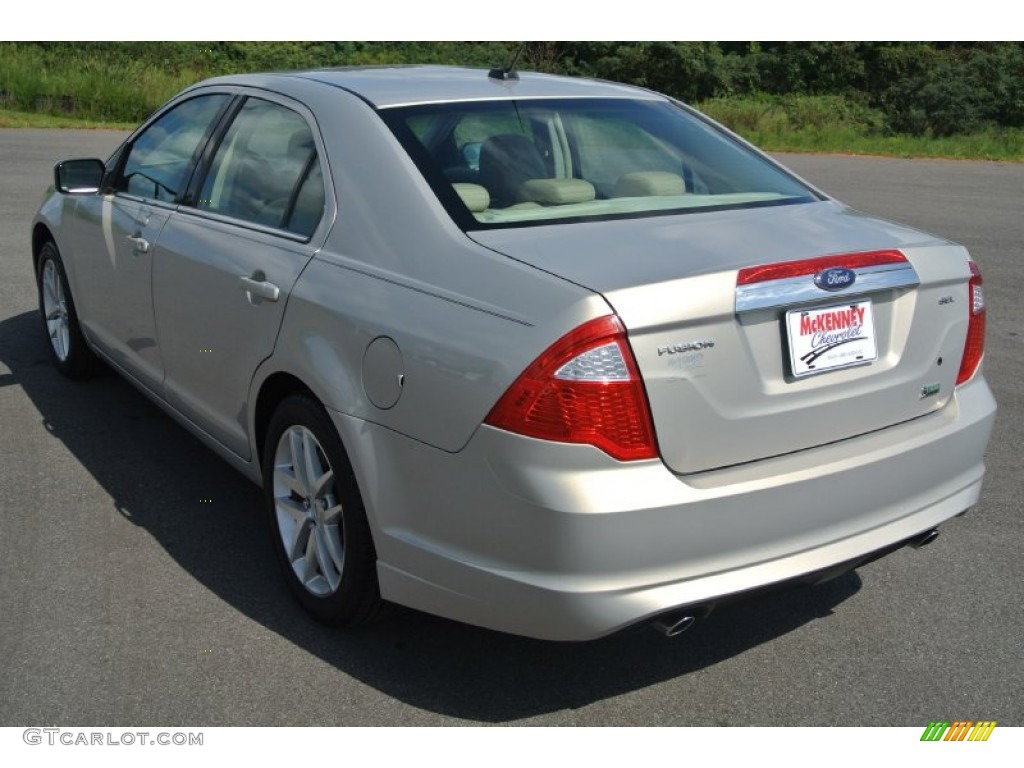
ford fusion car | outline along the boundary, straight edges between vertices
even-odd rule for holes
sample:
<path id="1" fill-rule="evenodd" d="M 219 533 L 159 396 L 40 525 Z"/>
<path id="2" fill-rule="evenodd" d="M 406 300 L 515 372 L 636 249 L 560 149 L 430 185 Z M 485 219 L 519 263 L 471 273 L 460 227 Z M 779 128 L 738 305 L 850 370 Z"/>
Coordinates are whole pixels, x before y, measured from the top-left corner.
<path id="1" fill-rule="evenodd" d="M 963 247 L 944 239 L 856 212 L 800 179 L 708 118 L 663 95 L 607 82 L 439 67 L 390 67 L 219 77 L 185 89 L 141 125 L 109 159 L 58 162 L 54 186 L 32 224 L 32 253 L 50 351 L 61 373 L 83 378 L 101 358 L 265 491 L 267 519 L 285 576 L 304 608 L 326 623 L 350 626 L 369 620 L 386 600 L 492 629 L 552 640 L 590 640 L 642 622 L 675 635 L 716 605 L 763 589 L 821 580 L 901 547 L 931 541 L 939 525 L 978 502 L 996 403 L 982 375 L 985 304 L 980 271 Z"/>

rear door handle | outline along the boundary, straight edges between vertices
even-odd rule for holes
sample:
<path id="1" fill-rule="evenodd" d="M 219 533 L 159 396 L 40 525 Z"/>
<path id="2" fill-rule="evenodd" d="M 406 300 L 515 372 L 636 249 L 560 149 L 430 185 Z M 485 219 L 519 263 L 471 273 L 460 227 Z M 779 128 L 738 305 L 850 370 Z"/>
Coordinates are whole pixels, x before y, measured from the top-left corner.
<path id="1" fill-rule="evenodd" d="M 241 287 L 247 292 L 247 296 L 251 304 L 258 305 L 263 300 L 274 302 L 278 301 L 280 297 L 280 290 L 278 286 L 265 280 L 265 273 L 261 270 L 256 270 L 249 276 L 242 275 L 239 279 Z"/>
<path id="2" fill-rule="evenodd" d="M 151 244 L 142 236 L 141 232 L 136 232 L 135 234 L 126 236 L 128 240 L 132 242 L 134 246 L 134 251 L 139 254 L 143 254 L 148 253 Z"/>

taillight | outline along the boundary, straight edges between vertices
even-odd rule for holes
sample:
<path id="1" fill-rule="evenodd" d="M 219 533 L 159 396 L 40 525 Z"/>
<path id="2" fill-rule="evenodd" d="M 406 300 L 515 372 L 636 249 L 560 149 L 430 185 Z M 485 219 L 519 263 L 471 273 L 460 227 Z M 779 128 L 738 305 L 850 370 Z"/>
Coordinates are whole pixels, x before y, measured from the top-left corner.
<path id="1" fill-rule="evenodd" d="M 971 379 L 979 367 L 984 351 L 984 344 L 986 309 L 982 284 L 983 280 L 979 269 L 973 261 L 969 261 L 969 267 L 972 275 L 969 282 L 969 304 L 968 308 L 969 318 L 968 331 L 960 368 L 956 383 L 959 385 Z"/>
<path id="2" fill-rule="evenodd" d="M 646 394 L 622 325 L 615 316 L 606 316 L 585 323 L 561 338 L 536 359 L 514 382 L 486 417 L 485 423 L 522 435 L 546 440 L 593 445 L 621 461 L 657 458 L 657 449 Z"/>

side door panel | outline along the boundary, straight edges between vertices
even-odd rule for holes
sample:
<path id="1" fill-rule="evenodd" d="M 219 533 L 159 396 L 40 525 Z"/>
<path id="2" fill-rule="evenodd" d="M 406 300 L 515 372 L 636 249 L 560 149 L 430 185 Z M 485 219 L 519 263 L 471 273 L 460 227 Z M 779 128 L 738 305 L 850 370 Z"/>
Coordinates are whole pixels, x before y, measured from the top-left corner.
<path id="1" fill-rule="evenodd" d="M 111 194 L 81 199 L 77 210 L 76 295 L 85 331 L 113 360 L 153 391 L 159 392 L 163 376 L 161 357 L 157 343 L 151 299 L 152 264 L 156 254 L 155 244 L 173 208 L 167 205 L 146 203 L 124 195 Z"/>
<path id="2" fill-rule="evenodd" d="M 161 347 L 166 362 L 164 388 L 166 400 L 240 457 L 248 459 L 247 396 L 252 374 L 261 361 L 272 354 L 288 293 L 315 250 L 308 245 L 183 211 L 166 227 L 161 242 L 161 259 L 155 264 L 154 304 Z M 279 300 L 267 300 L 248 292 L 242 282 L 243 277 L 279 288 Z"/>
<path id="3" fill-rule="evenodd" d="M 182 207 L 164 229 L 154 275 L 154 311 L 165 369 L 164 390 L 167 401 L 242 459 L 249 459 L 248 393 L 254 371 L 273 351 L 290 290 L 324 238 L 325 185 L 310 120 L 299 113 L 299 105 L 285 106 L 273 100 L 249 97 L 235 114 L 212 156 L 193 207 Z"/>
<path id="4" fill-rule="evenodd" d="M 76 206 L 74 267 L 76 298 L 83 327 L 89 338 L 109 356 L 111 360 L 153 392 L 160 393 L 163 385 L 163 361 L 157 337 L 152 300 L 153 263 L 160 258 L 159 238 L 185 190 L 193 166 L 212 128 L 232 97 L 222 93 L 197 96 L 175 104 L 141 129 L 117 155 L 114 167 L 108 168 L 108 189 L 101 194 L 81 198 Z"/>

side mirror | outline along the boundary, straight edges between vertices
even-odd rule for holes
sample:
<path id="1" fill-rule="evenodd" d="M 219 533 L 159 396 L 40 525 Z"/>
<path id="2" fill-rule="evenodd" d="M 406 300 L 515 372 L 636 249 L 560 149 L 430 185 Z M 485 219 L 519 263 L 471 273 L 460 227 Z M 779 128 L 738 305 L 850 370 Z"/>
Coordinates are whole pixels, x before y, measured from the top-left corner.
<path id="1" fill-rule="evenodd" d="M 55 188 L 60 192 L 66 194 L 94 194 L 100 190 L 106 170 L 103 161 L 96 159 L 75 159 L 58 162 L 54 169 L 55 181 Z"/>

